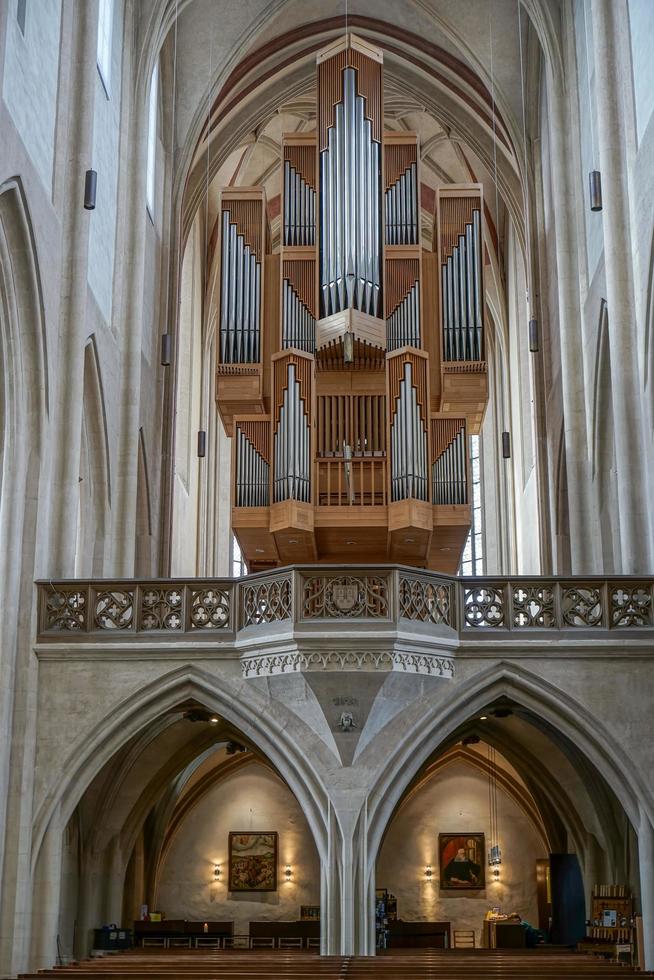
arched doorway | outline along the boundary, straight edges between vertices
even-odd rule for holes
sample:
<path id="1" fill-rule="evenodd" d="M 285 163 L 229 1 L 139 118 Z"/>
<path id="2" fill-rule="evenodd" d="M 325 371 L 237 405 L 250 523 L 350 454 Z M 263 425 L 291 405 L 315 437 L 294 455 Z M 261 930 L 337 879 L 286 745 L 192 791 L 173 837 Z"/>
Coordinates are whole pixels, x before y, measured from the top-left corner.
<path id="1" fill-rule="evenodd" d="M 93 929 L 112 922 L 128 925 L 144 907 L 182 921 L 234 923 L 228 930 L 247 934 L 252 921 L 298 921 L 303 907 L 320 905 L 322 882 L 320 864 L 325 856 L 323 818 L 325 804 L 318 779 L 274 718 L 265 716 L 264 700 L 252 690 L 248 704 L 237 704 L 232 685 L 223 678 L 218 691 L 210 677 L 196 668 L 183 668 L 138 691 L 93 727 L 89 736 L 74 747 L 63 767 L 65 773 L 37 815 L 34 834 L 33 917 L 31 960 L 33 967 L 85 954 L 93 947 Z M 264 888 L 234 888 L 229 881 L 229 834 L 275 836 L 271 881 Z"/>
<path id="2" fill-rule="evenodd" d="M 643 915 L 645 933 L 642 945 L 646 963 L 649 947 L 647 920 L 651 899 L 648 866 L 651 832 L 646 796 L 637 775 L 624 764 L 619 743 L 573 699 L 517 667 L 504 666 L 465 684 L 443 712 L 435 710 L 429 722 L 424 717 L 411 760 L 390 766 L 369 810 L 370 882 L 397 897 L 397 919 L 410 916 L 416 922 L 449 922 L 449 930 L 474 930 L 476 943 L 484 941 L 484 921 L 490 909 L 517 913 L 545 931 L 546 937 L 568 944 L 584 937 L 598 910 L 593 900 L 603 885 L 618 886 L 631 900 L 630 913 Z M 442 834 L 476 838 L 482 871 L 479 888 L 450 888 L 444 874 Z M 562 862 L 574 867 L 577 936 L 570 939 L 560 913 L 570 896 L 570 882 L 553 880 L 550 908 L 544 908 L 538 880 L 537 862 L 548 863 L 560 880 Z M 496 830 L 492 830 L 488 761 L 492 757 L 494 768 Z M 494 843 L 501 847 L 501 863 L 495 880 L 488 847 Z M 371 886 L 367 896 L 372 910 L 375 899 Z"/>

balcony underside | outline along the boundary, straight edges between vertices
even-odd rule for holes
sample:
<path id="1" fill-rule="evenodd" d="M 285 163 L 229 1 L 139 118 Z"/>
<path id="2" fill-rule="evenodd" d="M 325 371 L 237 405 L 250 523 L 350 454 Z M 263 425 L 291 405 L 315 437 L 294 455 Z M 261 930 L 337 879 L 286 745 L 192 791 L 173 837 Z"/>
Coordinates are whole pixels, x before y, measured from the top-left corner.
<path id="1" fill-rule="evenodd" d="M 289 501 L 268 507 L 232 508 L 232 526 L 247 564 L 252 571 L 301 562 L 395 562 L 456 575 L 469 531 L 471 518 L 469 505 L 433 505 L 420 501 L 408 500 L 373 506 L 342 503 L 330 506 L 315 506 Z"/>

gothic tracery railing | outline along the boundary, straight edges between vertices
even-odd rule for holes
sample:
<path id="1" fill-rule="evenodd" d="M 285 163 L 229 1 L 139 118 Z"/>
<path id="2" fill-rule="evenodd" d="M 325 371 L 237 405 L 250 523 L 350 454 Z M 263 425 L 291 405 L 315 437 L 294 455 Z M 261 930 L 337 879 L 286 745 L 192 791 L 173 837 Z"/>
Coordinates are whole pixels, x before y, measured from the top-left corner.
<path id="1" fill-rule="evenodd" d="M 396 625 L 405 620 L 420 625 L 418 629 L 445 628 L 465 639 L 507 635 L 627 633 L 654 629 L 654 577 L 564 578 L 517 577 L 455 578 L 401 566 L 312 566 L 284 568 L 235 579 L 39 581 L 39 639 L 46 640 L 91 636 L 117 640 L 137 636 L 204 635 L 231 640 L 243 629 L 269 628 L 271 624 L 316 623 L 327 620 Z"/>

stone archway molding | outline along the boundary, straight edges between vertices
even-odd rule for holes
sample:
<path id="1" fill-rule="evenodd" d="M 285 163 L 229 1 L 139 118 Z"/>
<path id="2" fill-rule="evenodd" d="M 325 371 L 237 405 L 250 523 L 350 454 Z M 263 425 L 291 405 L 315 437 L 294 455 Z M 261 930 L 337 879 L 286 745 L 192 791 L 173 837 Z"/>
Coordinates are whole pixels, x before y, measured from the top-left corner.
<path id="1" fill-rule="evenodd" d="M 508 697 L 544 720 L 575 744 L 605 780 L 616 796 L 632 825 L 637 829 L 640 822 L 640 812 L 643 808 L 651 821 L 654 810 L 652 794 L 624 751 L 614 745 L 612 735 L 598 719 L 578 701 L 563 690 L 515 663 L 502 662 L 488 668 L 452 691 L 452 700 L 445 707 L 439 706 L 426 712 L 416 720 L 394 752 L 388 756 L 385 769 L 371 790 L 368 800 L 369 823 L 368 842 L 370 860 L 374 861 L 386 825 L 405 791 L 420 769 L 441 744 L 462 724 L 476 715 L 497 698 Z"/>
<path id="2" fill-rule="evenodd" d="M 317 738 L 311 754 L 293 738 L 288 716 L 284 721 L 270 716 L 270 703 L 249 685 L 244 693 L 244 683 L 234 684 L 223 677 L 219 679 L 199 667 L 187 664 L 166 674 L 132 694 L 80 738 L 62 764 L 60 773 L 55 773 L 45 799 L 35 816 L 32 839 L 32 866 L 34 870 L 45 834 L 53 814 L 59 810 L 61 826 L 65 826 L 83 794 L 94 778 L 119 749 L 162 715 L 173 710 L 182 701 L 193 697 L 239 730 L 270 760 L 296 797 L 307 819 L 321 860 L 327 857 L 327 832 L 326 827 L 327 793 L 320 775 L 308 762 L 309 756 L 326 766 L 329 756 Z"/>

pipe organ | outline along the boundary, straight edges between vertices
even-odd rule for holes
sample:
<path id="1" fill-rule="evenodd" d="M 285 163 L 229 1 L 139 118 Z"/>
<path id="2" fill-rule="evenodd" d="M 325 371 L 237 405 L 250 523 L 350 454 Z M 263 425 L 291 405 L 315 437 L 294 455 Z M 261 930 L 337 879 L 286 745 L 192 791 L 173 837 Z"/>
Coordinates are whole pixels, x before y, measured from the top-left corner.
<path id="1" fill-rule="evenodd" d="M 487 399 L 483 285 L 483 198 L 481 185 L 448 185 L 438 189 L 434 230 L 434 252 L 423 246 L 426 226 L 421 200 L 419 139 L 413 133 L 383 131 L 382 52 L 364 39 L 348 33 L 317 55 L 317 131 L 289 134 L 282 140 L 280 174 L 279 252 L 273 253 L 264 189 L 228 187 L 222 193 L 214 296 L 218 323 L 216 399 L 227 433 L 233 436 L 233 528 L 251 570 L 304 561 L 395 561 L 452 572 L 456 571 L 470 526 L 468 435 L 479 431 Z"/>

